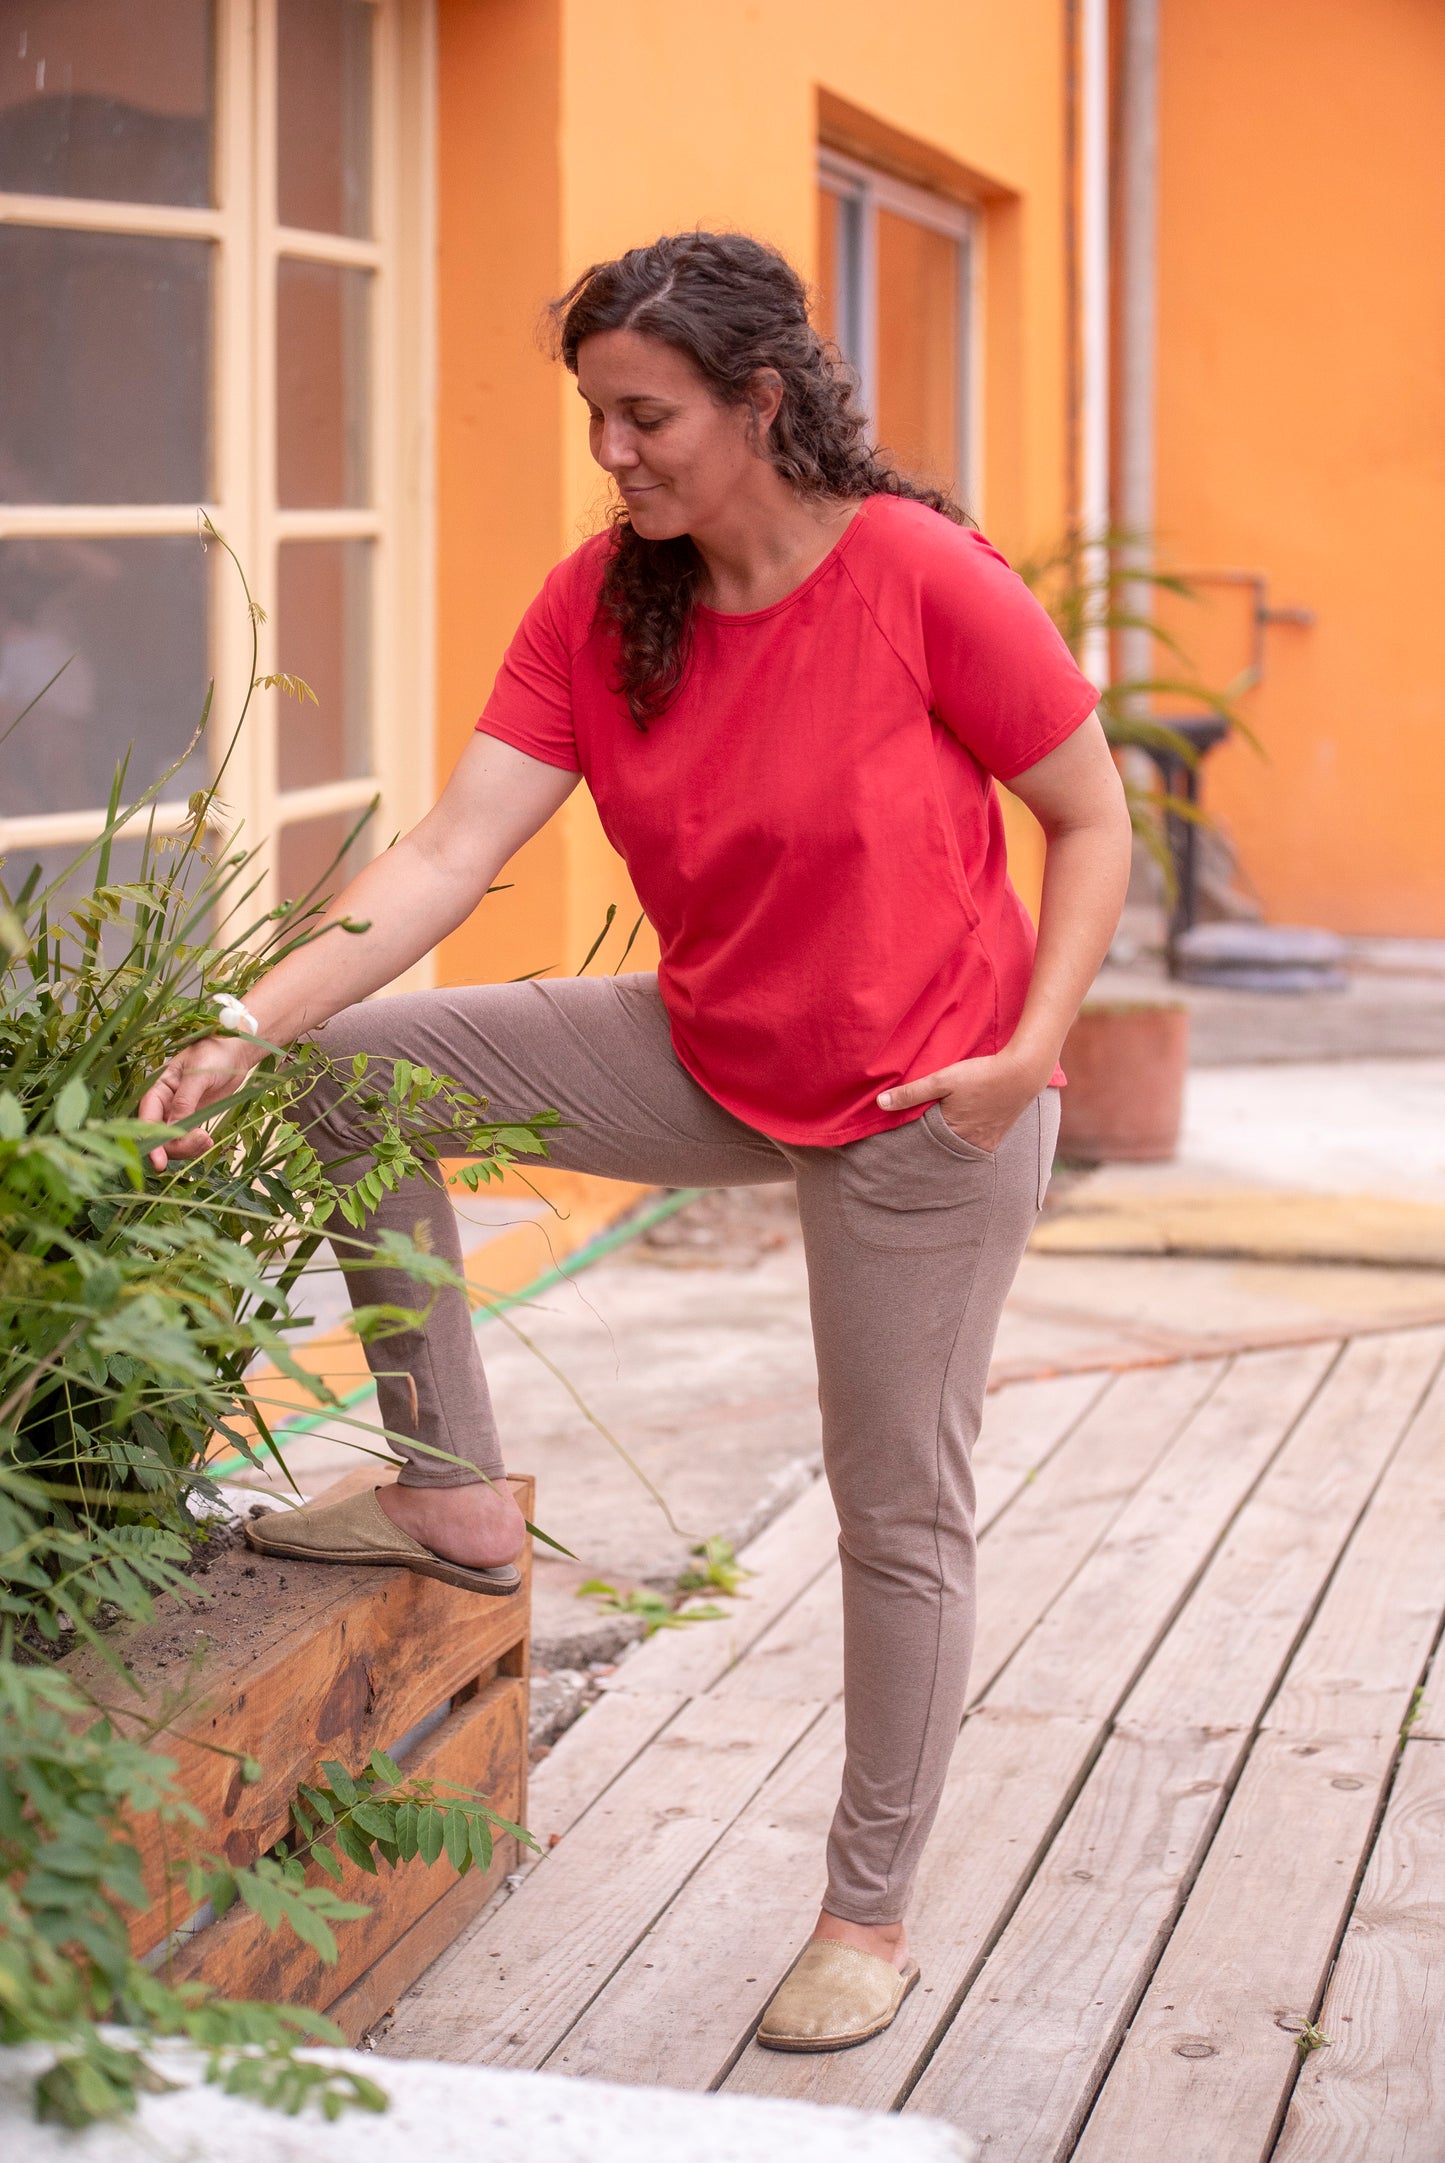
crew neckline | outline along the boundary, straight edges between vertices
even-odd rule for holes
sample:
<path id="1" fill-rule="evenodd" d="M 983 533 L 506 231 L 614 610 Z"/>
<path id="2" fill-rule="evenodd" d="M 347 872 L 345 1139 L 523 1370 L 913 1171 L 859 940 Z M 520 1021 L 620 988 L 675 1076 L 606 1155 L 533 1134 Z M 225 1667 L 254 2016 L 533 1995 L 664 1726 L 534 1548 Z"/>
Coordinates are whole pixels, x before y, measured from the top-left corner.
<path id="1" fill-rule="evenodd" d="M 743 612 L 722 611 L 701 602 L 696 604 L 696 613 L 722 625 L 746 626 L 760 623 L 797 603 L 835 565 L 861 525 L 872 497 L 865 497 L 830 550 L 801 582 L 778 600 L 761 609 Z"/>

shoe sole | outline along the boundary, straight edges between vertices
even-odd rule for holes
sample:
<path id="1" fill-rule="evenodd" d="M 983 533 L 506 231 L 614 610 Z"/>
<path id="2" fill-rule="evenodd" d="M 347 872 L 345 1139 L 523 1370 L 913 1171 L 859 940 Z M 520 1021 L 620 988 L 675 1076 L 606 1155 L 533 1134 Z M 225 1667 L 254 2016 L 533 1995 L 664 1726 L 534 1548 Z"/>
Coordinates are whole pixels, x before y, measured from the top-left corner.
<path id="1" fill-rule="evenodd" d="M 792 2053 L 832 2053 L 856 2047 L 885 2031 L 893 2023 L 906 2000 L 920 1980 L 921 1972 L 915 1962 L 905 1974 L 904 1988 L 897 2003 L 886 2017 L 865 2030 L 844 2037 L 819 2039 L 769 2037 L 758 2031 L 755 2039 L 761 2048 Z"/>
<path id="2" fill-rule="evenodd" d="M 249 1522 L 243 1529 L 247 1545 L 262 1555 L 307 1562 L 368 1567 L 397 1567 L 482 1596 L 509 1597 L 521 1589 L 521 1574 L 511 1564 L 487 1570 L 472 1570 L 437 1557 L 430 1558 L 366 1551 L 320 1550 L 270 1538 L 259 1538 Z"/>

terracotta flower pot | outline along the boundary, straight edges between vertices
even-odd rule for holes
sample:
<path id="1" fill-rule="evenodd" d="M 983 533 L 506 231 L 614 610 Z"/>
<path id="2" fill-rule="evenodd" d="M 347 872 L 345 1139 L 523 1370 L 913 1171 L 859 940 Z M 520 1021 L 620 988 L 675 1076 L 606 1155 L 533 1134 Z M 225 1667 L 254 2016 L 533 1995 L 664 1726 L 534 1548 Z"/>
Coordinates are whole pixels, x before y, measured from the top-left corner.
<path id="1" fill-rule="evenodd" d="M 1085 1006 L 1069 1032 L 1061 1059 L 1069 1084 L 1063 1091 L 1059 1152 L 1064 1158 L 1088 1162 L 1168 1160 L 1177 1152 L 1189 1042 L 1189 1012 L 1184 1004 L 1131 1001 Z"/>

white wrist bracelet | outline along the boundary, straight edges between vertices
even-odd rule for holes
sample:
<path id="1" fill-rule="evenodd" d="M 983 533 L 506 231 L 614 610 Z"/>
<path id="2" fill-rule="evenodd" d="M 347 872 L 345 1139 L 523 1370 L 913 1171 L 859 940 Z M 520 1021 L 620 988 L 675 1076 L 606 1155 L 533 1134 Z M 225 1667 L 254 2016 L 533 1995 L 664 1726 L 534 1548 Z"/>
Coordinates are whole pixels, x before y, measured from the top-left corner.
<path id="1" fill-rule="evenodd" d="M 222 1027 L 233 1031 L 255 1035 L 259 1034 L 259 1024 L 247 1007 L 234 995 L 227 993 L 213 996 L 219 1011 L 219 1020 Z"/>

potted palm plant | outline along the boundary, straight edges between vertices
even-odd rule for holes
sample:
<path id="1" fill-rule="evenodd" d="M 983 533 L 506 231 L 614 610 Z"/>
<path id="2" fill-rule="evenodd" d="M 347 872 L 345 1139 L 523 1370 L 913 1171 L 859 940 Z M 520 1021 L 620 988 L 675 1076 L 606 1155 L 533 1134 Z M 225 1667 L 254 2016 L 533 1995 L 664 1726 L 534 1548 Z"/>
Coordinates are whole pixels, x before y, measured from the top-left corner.
<path id="1" fill-rule="evenodd" d="M 1186 578 L 1140 565 L 1152 554 L 1133 535 L 1115 532 L 1093 539 L 1073 531 L 1053 547 L 1017 567 L 1077 657 L 1092 636 L 1147 632 L 1151 651 L 1160 647 L 1178 663 L 1177 672 L 1115 678 L 1100 690 L 1099 715 L 1122 772 L 1130 815 L 1139 846 L 1156 866 L 1172 913 L 1196 828 L 1203 822 L 1195 779 L 1203 753 L 1231 730 L 1254 742 L 1233 704 L 1249 677 L 1217 691 L 1197 678 L 1182 647 L 1149 602 L 1154 596 L 1195 597 Z M 1069 1084 L 1063 1094 L 1059 1154 L 1074 1161 L 1159 1161 L 1177 1151 L 1189 1050 L 1189 1014 L 1179 997 L 1088 998 L 1066 1041 L 1062 1060 Z M 1159 718 L 1152 705 L 1157 698 L 1185 702 L 1199 718 Z"/>

